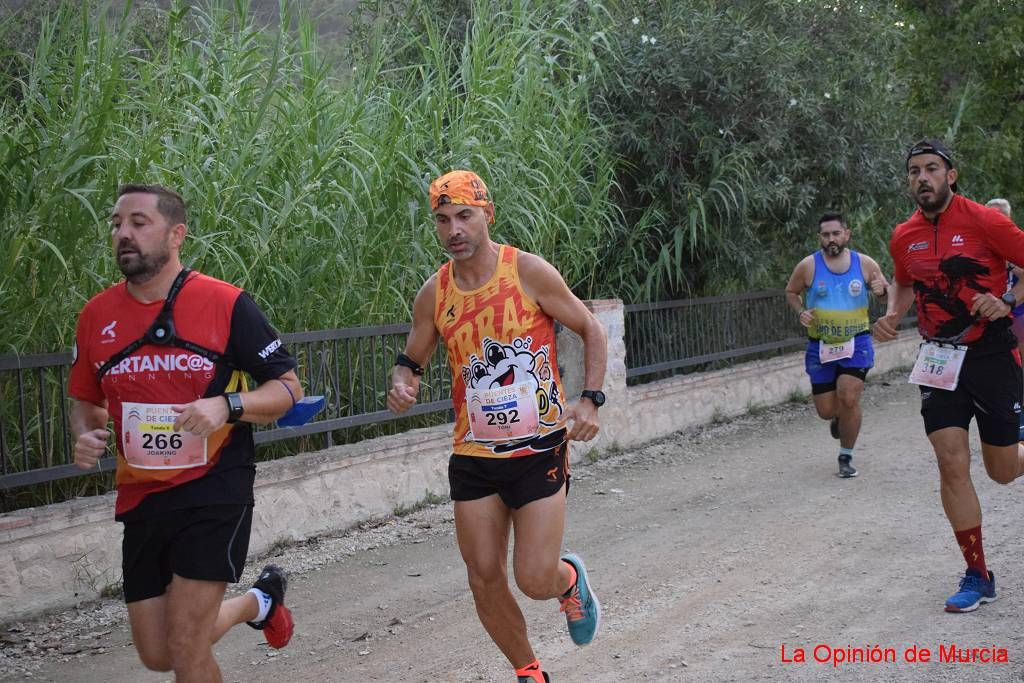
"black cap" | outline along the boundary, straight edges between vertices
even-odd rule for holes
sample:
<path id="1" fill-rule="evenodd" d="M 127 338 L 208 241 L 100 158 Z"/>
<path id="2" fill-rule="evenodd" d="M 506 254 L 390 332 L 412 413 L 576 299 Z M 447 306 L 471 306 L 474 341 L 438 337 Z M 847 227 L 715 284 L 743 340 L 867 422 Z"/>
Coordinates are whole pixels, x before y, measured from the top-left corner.
<path id="1" fill-rule="evenodd" d="M 942 158 L 945 162 L 949 170 L 955 167 L 950 150 L 940 141 L 936 139 L 925 138 L 914 144 L 908 152 L 905 163 L 906 170 L 909 170 L 909 162 L 912 157 L 925 154 L 933 154 Z M 957 190 L 956 183 L 952 183 L 951 188 L 955 193 Z"/>

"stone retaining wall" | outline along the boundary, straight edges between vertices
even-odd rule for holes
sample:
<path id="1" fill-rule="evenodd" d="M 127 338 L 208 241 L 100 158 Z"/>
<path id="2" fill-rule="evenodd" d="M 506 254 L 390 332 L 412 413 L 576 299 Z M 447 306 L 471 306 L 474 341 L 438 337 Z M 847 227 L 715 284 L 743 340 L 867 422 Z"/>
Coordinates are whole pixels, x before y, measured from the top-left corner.
<path id="1" fill-rule="evenodd" d="M 250 555 L 259 555 L 280 542 L 295 541 L 346 528 L 369 519 L 387 516 L 432 496 L 447 497 L 447 459 L 450 452 L 451 424 L 327 449 L 258 465 Z M 643 443 L 711 420 L 744 413 L 753 407 L 784 402 L 797 392 L 809 394 L 802 352 L 767 360 L 744 363 L 718 371 L 681 376 L 634 387 L 626 387 L 623 307 L 617 299 L 587 302 L 608 330 L 608 368 L 604 389 L 609 401 L 601 411 L 602 433 L 594 442 L 573 445 L 572 458 L 577 462 L 590 452 L 614 448 L 636 448 Z M 113 521 L 113 493 L 0 515 L 0 622 L 94 598 L 104 589 L 120 581 L 121 526 Z M 582 345 L 572 332 L 562 331 L 559 337 L 559 362 L 564 369 L 565 395 L 574 398 L 582 387 Z M 911 365 L 919 340 L 915 332 L 905 332 L 899 341 L 877 346 L 875 374 Z"/>

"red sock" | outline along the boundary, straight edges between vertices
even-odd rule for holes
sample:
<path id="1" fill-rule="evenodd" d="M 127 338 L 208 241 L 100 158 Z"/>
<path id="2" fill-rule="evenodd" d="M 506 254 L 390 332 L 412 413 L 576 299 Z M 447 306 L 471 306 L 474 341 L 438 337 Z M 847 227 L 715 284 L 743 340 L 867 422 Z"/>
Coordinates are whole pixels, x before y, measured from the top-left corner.
<path id="1" fill-rule="evenodd" d="M 562 597 L 563 599 L 568 597 L 576 586 L 578 575 L 574 565 L 570 563 L 563 560 L 564 564 L 568 567 L 571 573 L 571 578 L 569 588 L 563 593 Z"/>
<path id="2" fill-rule="evenodd" d="M 535 659 L 534 661 L 523 667 L 517 668 L 515 672 L 517 677 L 525 677 L 532 681 L 537 681 L 540 683 L 544 683 L 544 677 L 540 666 L 539 659 Z"/>
<path id="3" fill-rule="evenodd" d="M 988 574 L 983 551 L 981 526 L 980 525 L 973 528 L 959 531 L 954 531 L 956 538 L 968 567 L 980 571 L 983 578 L 988 579 Z"/>

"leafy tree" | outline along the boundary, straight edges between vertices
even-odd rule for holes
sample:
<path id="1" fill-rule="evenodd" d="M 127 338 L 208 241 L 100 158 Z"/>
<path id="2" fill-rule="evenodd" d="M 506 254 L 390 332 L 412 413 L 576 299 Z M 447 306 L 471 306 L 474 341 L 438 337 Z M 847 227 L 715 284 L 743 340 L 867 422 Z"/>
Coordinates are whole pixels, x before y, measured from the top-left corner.
<path id="1" fill-rule="evenodd" d="M 907 48 L 899 68 L 908 74 L 911 85 L 907 105 L 916 118 L 914 127 L 919 134 L 944 138 L 954 149 L 957 163 L 962 167 L 961 191 L 982 201 L 993 196 L 1005 196 L 1016 202 L 1022 201 L 1021 160 L 1024 155 L 1024 3 L 1014 0 L 955 0 L 939 3 L 922 0 L 906 0 L 900 3 L 906 24 Z"/>
<path id="2" fill-rule="evenodd" d="M 797 0 L 691 0 L 687 2 L 629 2 L 618 5 L 601 54 L 610 72 L 597 93 L 597 106 L 615 133 L 616 150 L 624 157 L 620 200 L 629 226 L 608 249 L 632 253 L 636 261 L 653 265 L 639 299 L 684 295 L 694 290 L 736 290 L 776 285 L 792 265 L 794 243 L 810 245 L 816 218 L 825 207 L 842 207 L 866 228 L 865 240 L 878 252 L 899 194 L 894 185 L 893 160 L 903 146 L 905 112 L 900 95 L 905 86 L 891 70 L 901 36 L 892 7 L 865 8 L 859 3 L 810 3 Z"/>

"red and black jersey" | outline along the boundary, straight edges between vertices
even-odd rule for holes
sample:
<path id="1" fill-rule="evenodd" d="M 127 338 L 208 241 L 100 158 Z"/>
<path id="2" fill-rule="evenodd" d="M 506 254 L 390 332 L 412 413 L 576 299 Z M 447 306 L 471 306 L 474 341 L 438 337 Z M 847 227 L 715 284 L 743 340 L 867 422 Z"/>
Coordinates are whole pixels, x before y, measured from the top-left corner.
<path id="1" fill-rule="evenodd" d="M 222 355 L 228 363 L 214 363 L 203 356 L 179 347 L 144 344 L 98 379 L 98 370 L 109 358 L 143 336 L 161 311 L 164 301 L 141 303 L 130 295 L 123 281 L 94 296 L 83 309 L 78 321 L 69 395 L 78 400 L 105 406 L 113 421 L 118 454 L 116 519 L 138 519 L 162 512 L 212 504 L 252 504 L 255 471 L 252 427 L 246 422 L 227 424 L 207 439 L 207 459 L 204 465 L 178 469 L 138 469 L 125 460 L 122 404 L 182 404 L 224 393 L 240 369 L 260 383 L 276 378 L 295 368 L 296 364 L 259 308 L 243 290 L 222 281 L 194 272 L 187 277 L 172 308 L 178 337 Z"/>
<path id="2" fill-rule="evenodd" d="M 1024 263 L 1024 234 L 1010 219 L 1000 212 L 954 194 L 949 206 L 932 222 L 918 209 L 909 220 L 897 226 L 890 241 L 890 252 L 895 268 L 894 278 L 899 285 L 912 286 L 915 292 L 919 330 L 924 338 L 935 341 L 963 344 L 990 344 L 1000 348 L 1012 348 L 1017 343 L 1008 331 L 1011 320 L 1007 318 L 994 321 L 971 315 L 972 298 L 979 293 L 990 293 L 998 297 L 1006 291 L 1006 262 Z"/>

